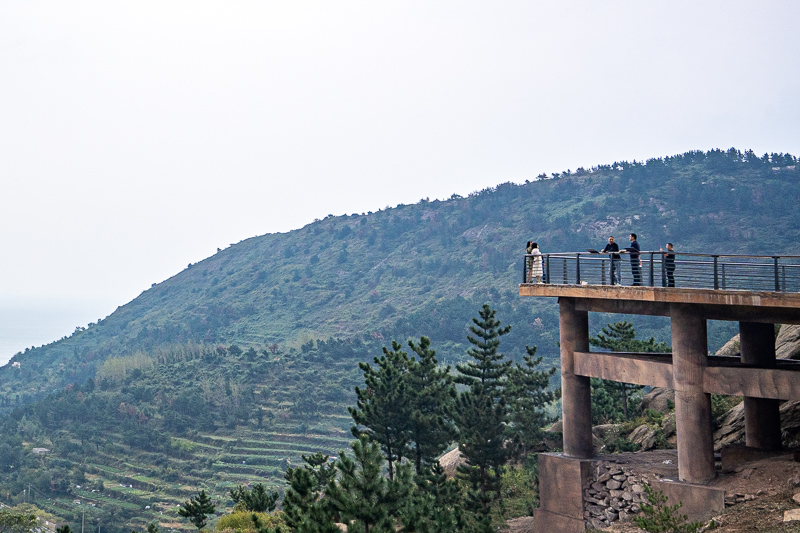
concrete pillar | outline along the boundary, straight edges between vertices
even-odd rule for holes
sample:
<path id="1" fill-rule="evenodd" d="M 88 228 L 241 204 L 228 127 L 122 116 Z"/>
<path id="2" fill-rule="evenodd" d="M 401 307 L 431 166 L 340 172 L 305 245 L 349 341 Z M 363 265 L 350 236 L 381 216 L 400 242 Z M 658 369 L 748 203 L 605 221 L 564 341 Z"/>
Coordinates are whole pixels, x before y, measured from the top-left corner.
<path id="1" fill-rule="evenodd" d="M 779 400 L 762 398 L 744 397 L 746 447 L 767 450 L 777 450 L 782 448 L 779 406 Z M 741 363 L 760 368 L 772 368 L 776 367 L 774 324 L 764 323 L 740 322 Z"/>
<path id="2" fill-rule="evenodd" d="M 560 337 L 563 433 L 564 454 L 578 458 L 589 458 L 593 456 L 591 408 L 590 377 L 574 375 L 574 352 L 589 352 L 588 311 L 576 311 L 574 299 L 559 297 Z"/>
<path id="3" fill-rule="evenodd" d="M 692 310 L 691 306 L 679 304 L 672 304 L 670 313 L 673 356 L 673 373 L 675 393 L 679 480 L 691 483 L 705 484 L 715 476 L 710 395 L 703 392 L 703 376 L 707 361 L 707 328 L 705 319 Z"/>

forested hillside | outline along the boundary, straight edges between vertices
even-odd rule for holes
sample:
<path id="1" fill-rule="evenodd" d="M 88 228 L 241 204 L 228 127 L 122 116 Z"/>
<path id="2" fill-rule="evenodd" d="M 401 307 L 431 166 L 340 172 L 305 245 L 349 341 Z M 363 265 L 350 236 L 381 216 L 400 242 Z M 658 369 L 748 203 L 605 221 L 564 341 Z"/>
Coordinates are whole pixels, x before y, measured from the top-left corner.
<path id="1" fill-rule="evenodd" d="M 24 403 L 73 382 L 81 383 L 93 375 L 106 358 L 190 342 L 221 345 L 296 347 L 315 339 L 401 339 L 425 333 L 431 336 L 446 361 L 462 352 L 466 320 L 482 302 L 490 301 L 515 329 L 506 344 L 519 358 L 526 343 L 537 345 L 544 356 L 555 356 L 556 322 L 554 302 L 521 300 L 515 295 L 525 241 L 535 239 L 543 251 L 581 250 L 603 244 L 608 234 L 637 232 L 643 249 L 656 249 L 668 240 L 676 243 L 677 251 L 716 251 L 728 253 L 800 253 L 800 225 L 795 202 L 800 195 L 800 170 L 793 156 L 776 154 L 762 156 L 733 150 L 697 152 L 642 162 L 624 162 L 544 176 L 521 185 L 507 183 L 444 201 L 426 201 L 366 214 L 326 218 L 286 234 L 269 234 L 244 240 L 148 289 L 108 317 L 79 330 L 67 339 L 17 355 L 0 373 L 0 402 L 5 406 Z M 653 322 L 638 329 L 666 341 L 665 323 Z"/>
<path id="2" fill-rule="evenodd" d="M 520 362 L 526 345 L 537 346 L 548 367 L 556 364 L 558 332 L 556 301 L 518 298 L 517 292 L 526 240 L 537 240 L 545 253 L 600 247 L 611 233 L 622 239 L 634 230 L 644 251 L 674 241 L 677 251 L 800 254 L 800 223 L 795 204 L 800 195 L 800 168 L 793 156 L 777 154 L 766 156 L 730 151 L 695 152 L 641 163 L 623 162 L 533 179 L 521 185 L 508 183 L 444 201 L 426 201 L 366 214 L 325 218 L 293 232 L 251 238 L 232 246 L 154 286 L 107 317 L 49 345 L 18 353 L 0 372 L 0 496 L 16 503 L 29 497 L 55 515 L 75 518 L 74 498 L 93 503 L 92 524 L 143 525 L 143 521 L 176 519 L 175 505 L 203 487 L 220 499 L 235 484 L 258 480 L 279 487 L 285 467 L 314 451 L 336 452 L 350 441 L 347 406 L 354 404 L 354 387 L 359 381 L 358 361 L 369 361 L 392 341 L 429 336 L 441 363 L 461 362 L 466 352 L 466 326 L 487 301 L 510 329 L 500 350 Z M 669 321 L 658 317 L 638 317 L 634 320 L 639 337 L 669 341 Z M 731 324 L 711 324 L 710 348 L 715 349 L 731 337 Z M 593 316 L 592 333 L 619 317 Z M 49 454 L 33 455 L 34 447 L 48 448 Z"/>

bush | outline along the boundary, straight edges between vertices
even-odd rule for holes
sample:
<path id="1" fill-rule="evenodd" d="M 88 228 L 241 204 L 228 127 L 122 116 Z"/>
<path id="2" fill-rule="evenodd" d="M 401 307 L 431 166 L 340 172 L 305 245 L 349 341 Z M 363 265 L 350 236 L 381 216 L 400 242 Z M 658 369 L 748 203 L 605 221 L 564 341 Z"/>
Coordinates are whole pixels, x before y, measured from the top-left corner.
<path id="1" fill-rule="evenodd" d="M 244 511 L 240 512 L 235 512 L 221 517 L 216 524 L 216 531 L 221 532 L 225 530 L 249 533 L 256 533 L 258 528 L 256 522 L 258 519 L 258 525 L 262 528 L 284 525 L 281 512 L 271 513 L 256 513 Z"/>

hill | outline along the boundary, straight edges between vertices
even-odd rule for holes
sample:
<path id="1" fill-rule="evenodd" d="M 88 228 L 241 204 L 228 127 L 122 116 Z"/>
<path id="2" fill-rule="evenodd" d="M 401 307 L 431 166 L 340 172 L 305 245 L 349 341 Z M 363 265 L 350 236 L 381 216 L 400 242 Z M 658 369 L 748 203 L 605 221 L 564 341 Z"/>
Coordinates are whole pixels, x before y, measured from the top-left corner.
<path id="1" fill-rule="evenodd" d="M 547 302 L 519 302 L 516 292 L 525 240 L 538 240 L 543 251 L 580 250 L 603 243 L 608 234 L 638 232 L 643 249 L 656 249 L 668 240 L 675 242 L 679 251 L 739 253 L 800 253 L 800 227 L 795 201 L 800 195 L 800 169 L 791 155 L 758 156 L 733 150 L 696 152 L 641 162 L 622 162 L 545 177 L 520 185 L 508 183 L 444 201 L 424 201 L 367 214 L 326 218 L 286 234 L 270 234 L 242 241 L 148 289 L 108 317 L 54 343 L 18 354 L 0 372 L 0 404 L 24 403 L 63 386 L 92 377 L 104 359 L 186 342 L 227 345 L 296 347 L 317 339 L 339 338 L 364 340 L 429 334 L 448 359 L 460 351 L 465 324 L 482 302 L 491 300 L 508 322 L 518 326 L 506 345 L 520 354 L 525 343 L 537 344 L 545 355 L 555 356 L 555 307 Z M 664 324 L 651 323 L 647 332 L 664 338 Z M 528 327 L 538 316 L 542 328 Z"/>
<path id="2" fill-rule="evenodd" d="M 800 229 L 795 203 L 800 194 L 800 170 L 794 157 L 714 150 L 632 163 L 622 162 L 546 176 L 518 185 L 508 183 L 444 201 L 426 201 L 361 215 L 329 217 L 292 232 L 251 238 L 232 246 L 154 286 L 106 318 L 52 344 L 17 354 L 0 372 L 0 495 L 21 502 L 29 483 L 37 504 L 67 519 L 81 510 L 72 501 L 94 502 L 92 523 L 123 530 L 153 519 L 176 525 L 175 505 L 202 487 L 224 502 L 227 489 L 240 482 L 261 481 L 278 488 L 285 466 L 314 451 L 337 452 L 349 441 L 347 406 L 353 403 L 353 386 L 361 380 L 356 363 L 369 360 L 391 341 L 428 335 L 445 364 L 458 360 L 465 351 L 466 324 L 484 302 L 490 302 L 513 331 L 503 338 L 502 350 L 518 360 L 526 344 L 536 345 L 549 364 L 556 364 L 558 331 L 556 303 L 517 297 L 525 241 L 537 239 L 543 252 L 580 250 L 602 244 L 609 234 L 639 233 L 643 249 L 656 249 L 669 239 L 679 251 L 800 254 Z M 669 325 L 666 318 L 634 319 L 639 335 L 669 341 Z M 712 350 L 730 338 L 733 325 L 715 323 L 710 328 Z M 592 332 L 613 318 L 592 316 Z M 34 446 L 52 450 L 44 456 L 31 453 Z"/>

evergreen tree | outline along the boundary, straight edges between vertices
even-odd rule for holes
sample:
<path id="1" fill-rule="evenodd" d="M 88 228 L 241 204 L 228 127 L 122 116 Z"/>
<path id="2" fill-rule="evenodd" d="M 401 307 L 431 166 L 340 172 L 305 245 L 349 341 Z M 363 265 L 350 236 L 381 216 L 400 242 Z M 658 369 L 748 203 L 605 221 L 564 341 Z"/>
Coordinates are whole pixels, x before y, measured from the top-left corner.
<path id="1" fill-rule="evenodd" d="M 239 503 L 246 511 L 266 513 L 274 511 L 279 495 L 277 491 L 268 492 L 266 488 L 262 483 L 255 484 L 252 490 L 249 490 L 240 485 L 236 488 L 230 490 L 231 497 L 239 508 Z"/>
<path id="2" fill-rule="evenodd" d="M 317 452 L 311 455 L 300 455 L 305 463 L 304 468 L 308 469 L 312 474 L 316 483 L 316 490 L 322 492 L 329 482 L 335 479 L 336 475 L 336 470 L 335 466 L 331 460 L 329 455 L 325 455 L 320 452 Z"/>
<path id="3" fill-rule="evenodd" d="M 456 395 L 456 390 L 449 372 L 450 366 L 443 369 L 439 369 L 435 351 L 430 348 L 430 340 L 426 337 L 421 337 L 419 344 L 409 341 L 409 345 L 419 358 L 410 360 L 408 369 L 407 388 L 409 396 L 407 407 L 410 412 L 409 419 L 410 438 L 413 443 L 413 450 L 410 457 L 414 462 L 417 475 L 421 475 L 426 467 L 437 463 L 436 459 L 445 449 L 455 436 L 455 429 L 452 422 L 451 413 Z"/>
<path id="4" fill-rule="evenodd" d="M 64 525 L 56 528 L 56 533 L 72 533 L 72 531 L 69 525 L 67 524 Z"/>
<path id="5" fill-rule="evenodd" d="M 292 533 L 340 533 L 333 520 L 327 500 L 321 500 L 321 491 L 316 477 L 312 468 L 288 468 L 285 477 L 289 484 L 282 504 L 284 521 Z"/>
<path id="6" fill-rule="evenodd" d="M 203 488 L 199 493 L 197 497 L 193 497 L 180 505 L 178 511 L 179 515 L 189 519 L 192 524 L 196 526 L 199 530 L 207 525 L 207 516 L 215 512 L 215 507 Z"/>
<path id="7" fill-rule="evenodd" d="M 612 423 L 621 420 L 629 420 L 631 412 L 630 401 L 644 386 L 596 379 L 592 379 L 593 422 L 598 423 Z M 590 344 L 613 352 L 634 353 L 666 353 L 672 351 L 667 343 L 656 343 L 653 337 L 646 341 L 637 339 L 633 323 L 624 321 L 606 325 L 596 337 L 589 337 Z"/>
<path id="8" fill-rule="evenodd" d="M 500 337 L 510 332 L 511 326 L 501 327 L 501 322 L 495 319 L 496 312 L 488 304 L 484 304 L 479 314 L 479 318 L 473 318 L 469 329 L 472 334 L 467 336 L 468 341 L 473 346 L 466 352 L 474 361 L 456 364 L 459 375 L 454 379 L 458 383 L 466 385 L 473 390 L 478 390 L 496 400 L 502 397 L 504 386 L 512 361 L 506 360 L 504 355 L 499 353 Z"/>
<path id="9" fill-rule="evenodd" d="M 357 407 L 348 409 L 355 423 L 365 428 L 353 427 L 352 432 L 358 439 L 362 434 L 379 443 L 385 455 L 388 465 L 389 480 L 394 478 L 394 464 L 404 456 L 405 449 L 410 439 L 409 420 L 407 408 L 408 398 L 406 373 L 408 372 L 409 360 L 406 352 L 401 351 L 401 346 L 393 341 L 391 350 L 383 347 L 383 356 L 373 358 L 378 370 L 365 363 L 358 363 L 364 375 L 365 389 L 356 387 Z"/>
<path id="10" fill-rule="evenodd" d="M 527 354 L 523 358 L 523 365 L 516 364 L 510 374 L 507 387 L 507 396 L 510 408 L 510 436 L 520 457 L 526 459 L 533 446 L 542 442 L 544 435 L 544 427 L 553 422 L 554 418 L 548 417 L 544 410 L 546 405 L 557 399 L 560 391 L 549 390 L 551 377 L 557 372 L 555 367 L 545 371 L 537 369 L 543 359 L 536 356 L 536 347 L 526 347 Z"/>
<path id="11" fill-rule="evenodd" d="M 457 480 L 447 480 L 443 467 L 436 461 L 425 474 L 416 476 L 416 488 L 403 503 L 400 511 L 399 520 L 404 532 L 431 533 L 437 533 L 462 532 L 466 530 L 465 516 L 461 504 L 461 495 Z"/>
<path id="12" fill-rule="evenodd" d="M 394 510 L 391 504 L 393 499 L 391 483 L 382 476 L 383 459 L 380 448 L 363 434 L 359 439 L 352 444 L 352 458 L 344 452 L 336 463 L 340 476 L 338 481 L 329 483 L 325 494 L 332 507 L 338 514 L 342 522 L 348 523 L 348 532 L 361 531 L 365 533 L 394 533 L 394 525 L 391 514 Z"/>
<path id="13" fill-rule="evenodd" d="M 467 463 L 458 467 L 458 474 L 471 483 L 472 491 L 468 497 L 468 508 L 479 510 L 484 516 L 488 516 L 490 503 L 500 497 L 500 471 L 508 458 L 508 451 L 504 444 L 508 412 L 505 397 L 506 380 L 512 362 L 499 353 L 500 337 L 510 332 L 510 326 L 502 327 L 500 321 L 495 319 L 496 312 L 486 303 L 479 313 L 480 319 L 474 318 L 470 330 L 473 335 L 468 335 L 468 341 L 474 346 L 467 351 L 474 361 L 457 365 L 460 375 L 456 377 L 456 381 L 470 387 L 459 395 L 454 413 L 460 444 L 459 449 Z"/>

